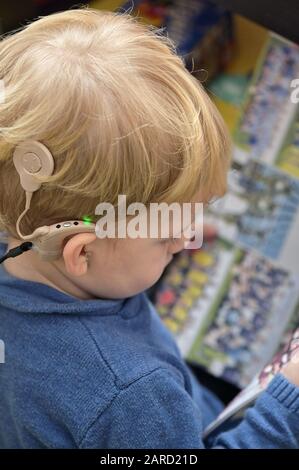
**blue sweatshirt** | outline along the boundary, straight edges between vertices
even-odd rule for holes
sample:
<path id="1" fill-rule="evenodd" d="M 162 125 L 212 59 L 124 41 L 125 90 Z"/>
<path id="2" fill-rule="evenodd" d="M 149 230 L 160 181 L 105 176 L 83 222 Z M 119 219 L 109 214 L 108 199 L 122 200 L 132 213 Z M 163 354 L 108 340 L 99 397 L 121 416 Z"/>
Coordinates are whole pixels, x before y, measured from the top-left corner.
<path id="1" fill-rule="evenodd" d="M 41 283 L 23 280 L 12 276 L 0 264 L 0 338 L 5 342 L 5 363 L 0 363 L 0 448 L 178 448 L 295 448 L 299 448 L 299 389 L 290 383 L 280 374 L 275 378 L 246 415 L 244 420 L 233 429 L 220 433 L 207 443 L 202 440 L 203 429 L 219 414 L 223 407 L 217 398 L 200 384 L 182 357 L 176 343 L 144 293 L 122 300 L 80 300 Z M 6 252 L 6 245 L 0 243 L 0 256 Z"/>

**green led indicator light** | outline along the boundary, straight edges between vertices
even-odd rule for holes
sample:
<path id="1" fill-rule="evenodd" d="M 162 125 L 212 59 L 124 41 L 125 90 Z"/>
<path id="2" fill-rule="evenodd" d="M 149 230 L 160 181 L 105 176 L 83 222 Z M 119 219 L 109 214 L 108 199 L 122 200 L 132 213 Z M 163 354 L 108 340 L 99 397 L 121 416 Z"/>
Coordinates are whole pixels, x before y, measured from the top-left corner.
<path id="1" fill-rule="evenodd" d="M 84 224 L 89 225 L 92 223 L 92 218 L 88 216 L 83 216 L 83 220 L 82 218 Z"/>

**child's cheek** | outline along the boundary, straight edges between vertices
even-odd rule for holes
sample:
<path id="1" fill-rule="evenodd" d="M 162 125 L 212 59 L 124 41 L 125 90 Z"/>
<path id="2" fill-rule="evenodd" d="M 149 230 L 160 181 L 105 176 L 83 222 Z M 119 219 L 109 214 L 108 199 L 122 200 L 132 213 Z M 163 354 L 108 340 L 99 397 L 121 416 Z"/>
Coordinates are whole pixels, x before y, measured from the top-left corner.
<path id="1" fill-rule="evenodd" d="M 151 285 L 158 281 L 158 280 L 162 274 L 167 264 L 167 254 L 163 253 L 160 252 L 158 256 L 153 257 L 148 261 L 147 270 L 145 266 L 144 268 L 145 272 L 144 273 L 146 277 L 146 281 L 148 285 Z"/>

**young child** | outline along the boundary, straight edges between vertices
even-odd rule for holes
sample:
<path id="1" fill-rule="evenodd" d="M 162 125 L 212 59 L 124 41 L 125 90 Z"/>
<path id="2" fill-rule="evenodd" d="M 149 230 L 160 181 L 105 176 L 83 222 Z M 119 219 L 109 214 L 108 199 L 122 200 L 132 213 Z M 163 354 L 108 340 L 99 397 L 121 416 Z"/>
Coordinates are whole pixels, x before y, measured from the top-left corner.
<path id="1" fill-rule="evenodd" d="M 184 248 L 185 238 L 99 238 L 95 233 L 81 232 L 65 238 L 60 259 L 43 261 L 33 249 L 0 265 L 0 337 L 5 345 L 5 363 L 0 365 L 0 448 L 299 448 L 299 406 L 298 369 L 292 370 L 291 381 L 279 373 L 238 426 L 205 442 L 202 437 L 204 429 L 224 408 L 217 398 L 199 383 L 182 357 L 172 336 L 163 324 L 144 292 L 157 281 L 174 254 Z M 103 201 L 116 205 L 119 194 L 126 195 L 127 203 L 138 202 L 147 206 L 152 202 L 205 202 L 225 192 L 230 150 L 229 138 L 222 119 L 200 84 L 186 69 L 170 40 L 151 27 L 143 25 L 131 16 L 82 8 L 41 18 L 0 41 L 0 77 L 4 85 L 4 98 L 0 104 L 0 202 L 1 230 L 8 234 L 8 244 L 1 244 L 0 256 L 21 243 L 16 224 L 25 207 L 24 191 L 12 159 L 17 144 L 29 140 L 40 141 L 51 151 L 55 161 L 54 173 L 45 179 L 39 190 L 33 194 L 31 204 L 21 223 L 21 234 L 30 234 L 38 227 L 94 215 L 96 206 Z"/>

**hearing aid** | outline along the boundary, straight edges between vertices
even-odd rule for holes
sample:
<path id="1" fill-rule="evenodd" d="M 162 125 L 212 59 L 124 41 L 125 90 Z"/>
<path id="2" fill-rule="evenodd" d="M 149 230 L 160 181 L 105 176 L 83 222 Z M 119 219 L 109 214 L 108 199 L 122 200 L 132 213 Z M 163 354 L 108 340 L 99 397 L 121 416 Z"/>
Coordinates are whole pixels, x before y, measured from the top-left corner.
<path id="1" fill-rule="evenodd" d="M 34 250 L 38 252 L 42 260 L 47 261 L 58 259 L 62 253 L 62 245 L 64 238 L 74 234 L 86 232 L 95 233 L 95 223 L 78 220 L 70 220 L 47 226 L 38 227 L 30 235 L 23 235 L 20 230 L 20 222 L 29 209 L 33 193 L 40 189 L 42 183 L 39 181 L 38 177 L 43 176 L 52 176 L 54 169 L 54 159 L 51 153 L 47 147 L 39 141 L 27 140 L 16 146 L 13 155 L 13 162 L 20 178 L 20 183 L 25 192 L 26 197 L 25 208 L 18 218 L 16 225 L 16 229 L 19 236 L 22 240 L 28 241 L 32 241 Z"/>

